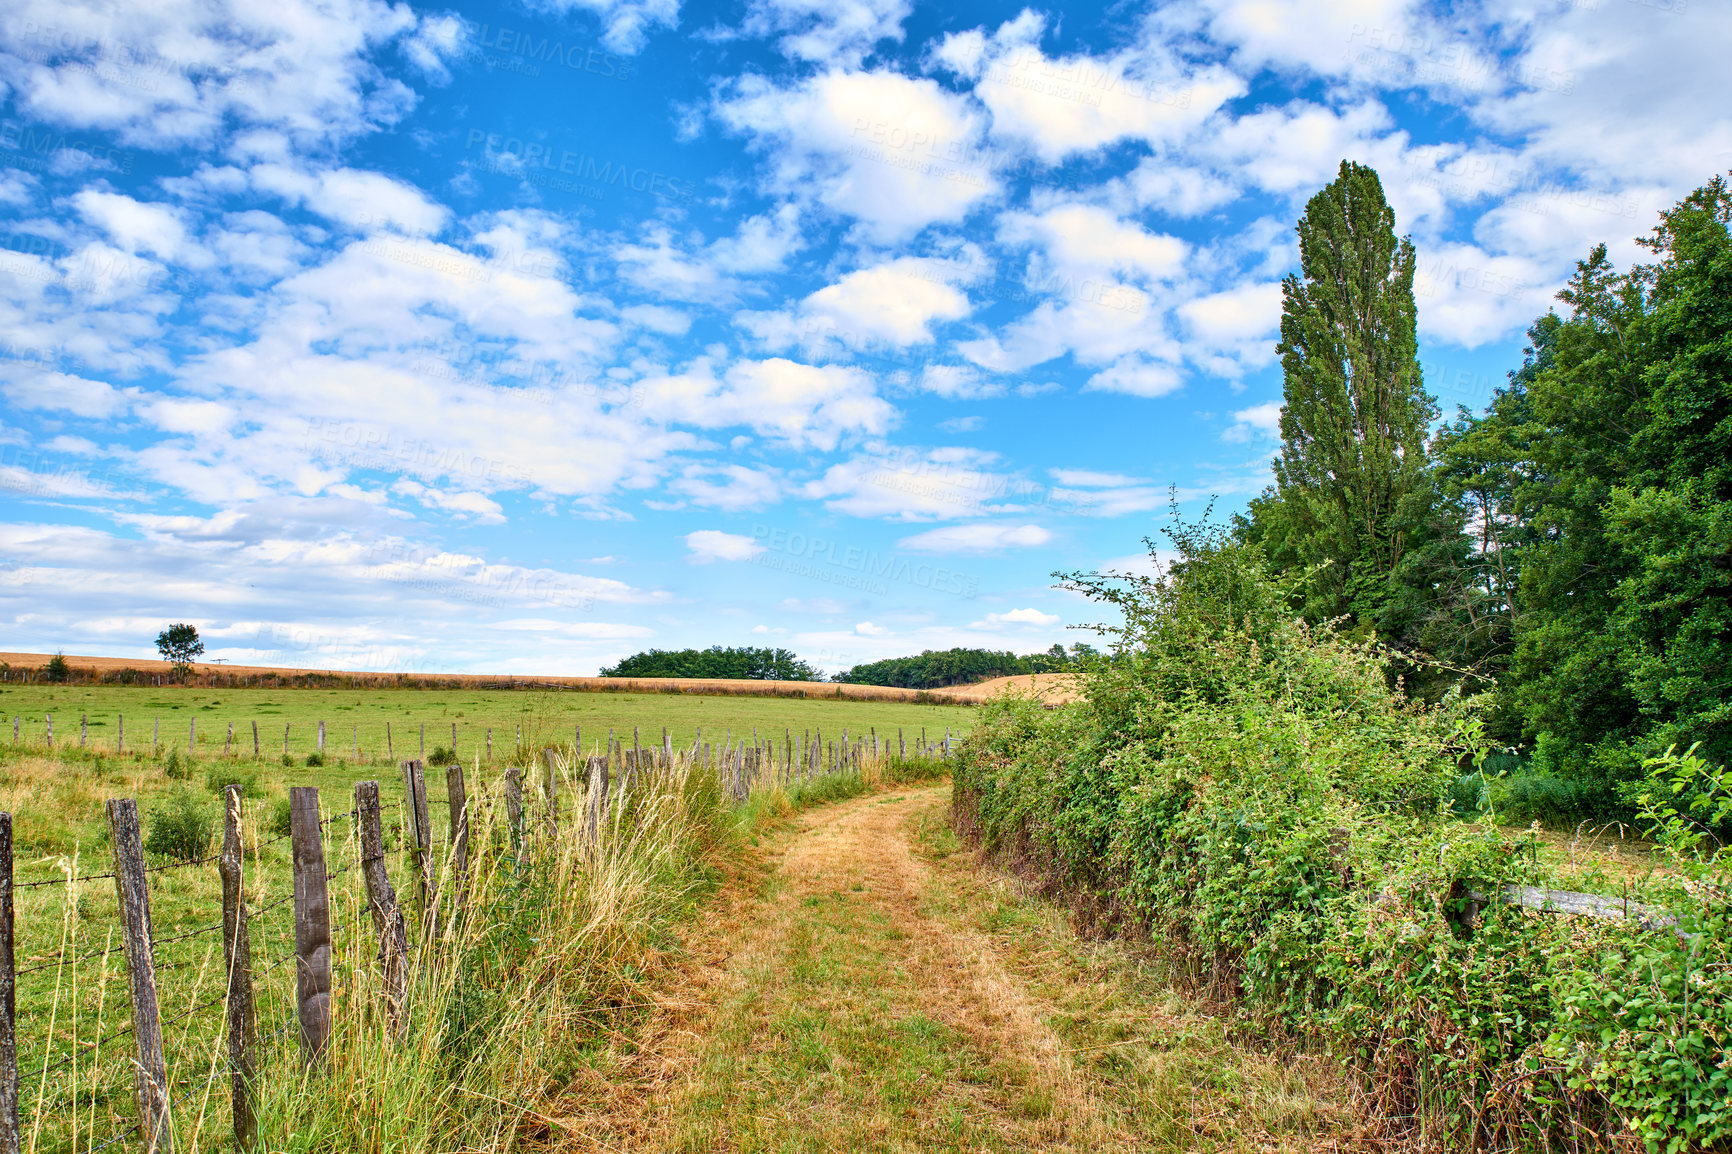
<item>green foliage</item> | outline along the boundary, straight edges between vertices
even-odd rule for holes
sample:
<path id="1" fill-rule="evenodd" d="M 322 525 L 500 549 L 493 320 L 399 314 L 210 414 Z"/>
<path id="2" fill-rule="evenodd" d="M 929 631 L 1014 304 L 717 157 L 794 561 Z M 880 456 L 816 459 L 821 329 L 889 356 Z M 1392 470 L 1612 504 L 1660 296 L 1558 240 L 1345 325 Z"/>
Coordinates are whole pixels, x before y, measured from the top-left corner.
<path id="1" fill-rule="evenodd" d="M 305 766 L 310 767 L 321 767 L 325 765 L 325 760 L 324 756 L 321 752 L 315 751 L 307 754 L 305 760 Z"/>
<path id="2" fill-rule="evenodd" d="M 170 626 L 160 633 L 155 643 L 163 659 L 172 662 L 176 676 L 185 677 L 191 670 L 194 659 L 203 653 L 205 648 L 195 627 L 189 624 L 179 623 Z"/>
<path id="3" fill-rule="evenodd" d="M 43 678 L 49 682 L 64 683 L 71 679 L 71 670 L 62 652 L 56 652 L 43 667 Z"/>
<path id="4" fill-rule="evenodd" d="M 1369 625 L 1380 622 L 1391 602 L 1389 582 L 1418 538 L 1433 498 L 1425 468 L 1424 437 L 1437 408 L 1423 389 L 1417 355 L 1413 244 L 1396 238 L 1393 216 L 1375 170 L 1343 160 L 1336 180 L 1312 197 L 1297 226 L 1302 274 L 1284 279 L 1280 352 L 1283 368 L 1282 450 L 1275 467 L 1276 487 L 1251 507 L 1258 534 L 1279 559 L 1306 574 L 1297 589 L 1314 620 L 1351 614 Z"/>
<path id="5" fill-rule="evenodd" d="M 1085 702 L 1056 712 L 1016 698 L 990 703 L 953 766 L 959 829 L 1034 870 L 1096 920 L 1135 927 L 1184 974 L 1219 997 L 1235 999 L 1260 1027 L 1329 1048 L 1362 1069 L 1370 1110 L 1443 1148 L 1544 1147 L 1562 1135 L 1604 1147 L 1625 1133 L 1655 1150 L 1699 1149 L 1732 1139 L 1727 1048 L 1732 1038 L 1732 954 L 1724 901 L 1677 889 L 1659 893 L 1693 940 L 1622 923 L 1534 917 L 1499 902 L 1470 917 L 1467 897 L 1546 880 L 1490 816 L 1499 804 L 1570 805 L 1547 761 L 1524 768 L 1521 786 L 1485 770 L 1484 728 L 1475 705 L 1451 694 L 1432 707 L 1408 699 L 1387 675 L 1386 656 L 1375 646 L 1291 617 L 1296 577 L 1272 576 L 1260 546 L 1181 524 L 1172 533 L 1180 558 L 1161 579 L 1071 575 L 1069 585 L 1122 611 L 1112 657 L 1087 668 Z M 1719 800 L 1728 782 L 1681 762 L 1664 770 L 1696 783 L 1679 791 Z"/>
<path id="6" fill-rule="evenodd" d="M 192 773 L 192 758 L 190 754 L 183 756 L 176 746 L 171 746 L 163 763 L 164 773 L 170 779 L 179 781 L 190 780 Z"/>
<path id="7" fill-rule="evenodd" d="M 214 817 L 203 808 L 191 792 L 183 790 L 171 795 L 165 806 L 151 809 L 143 848 L 146 852 L 185 861 L 193 861 L 205 856 L 215 829 Z"/>
<path id="8" fill-rule="evenodd" d="M 217 764 L 206 770 L 205 783 L 207 789 L 220 797 L 229 785 L 237 785 L 241 787 L 242 796 L 248 798 L 257 798 L 265 796 L 258 783 L 258 772 L 243 770 L 237 766 Z"/>
<path id="9" fill-rule="evenodd" d="M 980 649 L 958 648 L 942 651 L 927 650 L 916 656 L 887 659 L 855 666 L 833 677 L 835 682 L 927 689 L 979 682 L 1002 676 L 1068 671 L 1093 652 L 1087 644 L 1075 645 L 1069 653 L 1062 645 L 1055 644 L 1045 652 L 1019 656 L 1008 651 L 995 652 Z"/>
<path id="10" fill-rule="evenodd" d="M 446 766 L 456 759 L 454 752 L 442 746 L 436 746 L 430 755 L 427 764 L 431 766 Z"/>
<path id="11" fill-rule="evenodd" d="M 287 837 L 292 829 L 291 805 L 288 797 L 280 797 L 273 803 L 266 821 L 267 830 L 274 837 Z"/>
<path id="12" fill-rule="evenodd" d="M 724 647 L 717 645 L 704 650 L 692 649 L 669 651 L 654 649 L 627 657 L 614 666 L 600 670 L 603 677 L 648 678 L 691 678 L 814 681 L 821 680 L 818 671 L 788 650 L 778 648 Z"/>

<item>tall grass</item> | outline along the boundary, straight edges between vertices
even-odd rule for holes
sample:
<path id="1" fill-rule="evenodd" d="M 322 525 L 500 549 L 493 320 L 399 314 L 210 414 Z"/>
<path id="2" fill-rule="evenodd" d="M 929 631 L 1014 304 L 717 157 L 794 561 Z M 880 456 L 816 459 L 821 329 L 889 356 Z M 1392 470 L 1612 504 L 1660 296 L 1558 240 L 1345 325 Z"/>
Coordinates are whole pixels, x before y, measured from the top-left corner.
<path id="1" fill-rule="evenodd" d="M 333 925 L 333 1030 L 321 1063 L 308 1069 L 302 1061 L 293 1004 L 292 916 L 284 906 L 262 921 L 252 936 L 261 1060 L 257 1082 L 261 1148 L 276 1151 L 505 1151 L 554 1136 L 560 1125 L 537 1110 L 650 1007 L 680 927 L 716 882 L 721 864 L 755 831 L 803 807 L 853 796 L 879 786 L 943 775 L 943 763 L 885 758 L 782 788 L 764 782 L 739 806 L 725 799 L 715 771 L 687 757 L 613 788 L 606 820 L 593 841 L 586 834 L 579 758 L 570 749 L 556 758 L 561 824 L 550 833 L 533 773 L 527 777 L 522 850 L 507 825 L 501 777 L 470 781 L 470 871 L 458 878 L 448 843 L 439 841 L 434 903 L 419 911 L 397 815 L 385 814 L 388 868 L 409 925 L 412 954 L 404 1031 L 391 1031 L 379 980 L 377 938 L 357 868 L 357 838 L 342 817 L 348 797 L 323 797 L 335 833 L 327 845 Z M 26 1150 L 85 1150 L 135 1121 L 128 1035 L 33 1083 L 30 1069 L 111 1033 L 129 1019 L 124 963 L 112 925 L 112 883 L 98 880 L 26 892 L 36 957 L 50 953 L 44 933 L 57 922 L 61 966 L 32 975 L 53 982 L 21 996 L 20 1034 L 32 1040 L 23 1067 Z M 227 1061 L 222 1025 L 223 958 L 219 935 L 165 942 L 183 924 L 214 921 L 221 909 L 213 871 L 207 866 L 152 875 L 176 1150 L 192 1152 L 232 1148 Z M 251 806 L 246 829 L 249 905 L 261 910 L 284 897 L 289 881 L 286 842 L 273 842 L 265 806 Z M 46 772 L 21 792 L 14 774 L 1 784 L 32 807 L 48 799 Z M 102 854 L 59 862 L 73 874 L 107 869 Z M 104 948 L 100 961 L 80 959 L 92 944 Z"/>

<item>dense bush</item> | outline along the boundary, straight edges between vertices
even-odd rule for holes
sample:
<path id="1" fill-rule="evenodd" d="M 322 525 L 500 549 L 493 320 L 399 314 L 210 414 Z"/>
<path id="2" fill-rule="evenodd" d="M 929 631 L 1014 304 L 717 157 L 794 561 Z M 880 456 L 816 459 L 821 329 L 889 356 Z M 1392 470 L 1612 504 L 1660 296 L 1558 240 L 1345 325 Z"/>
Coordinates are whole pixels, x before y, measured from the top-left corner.
<path id="1" fill-rule="evenodd" d="M 1003 676 L 1068 671 L 1078 661 L 1093 655 L 1092 648 L 1085 644 L 1074 646 L 1068 653 L 1062 645 L 1055 644 L 1048 651 L 1020 656 L 1009 651 L 993 651 L 971 648 L 957 648 L 941 651 L 927 650 L 916 656 L 892 658 L 854 666 L 832 678 L 835 682 L 927 689 L 973 683 Z"/>
<path id="2" fill-rule="evenodd" d="M 263 797 L 263 793 L 258 783 L 258 773 L 254 771 L 244 771 L 237 766 L 227 765 L 216 765 L 207 770 L 205 778 L 206 789 L 221 796 L 228 785 L 237 785 L 241 787 L 242 797 L 253 798 Z"/>
<path id="3" fill-rule="evenodd" d="M 1402 1137 L 1467 1148 L 1573 1145 L 1685 1150 L 1732 1139 L 1732 998 L 1724 888 L 1662 894 L 1694 940 L 1611 922 L 1527 915 L 1517 906 L 1477 901 L 1510 885 L 1542 882 L 1524 844 L 1489 819 L 1498 780 L 1480 776 L 1480 718 L 1453 694 L 1429 709 L 1408 701 L 1375 648 L 1290 618 L 1290 586 L 1267 575 L 1259 548 L 1180 528 L 1180 561 L 1165 579 L 1072 577 L 1072 587 L 1117 605 L 1126 617 L 1113 657 L 1087 669 L 1087 702 L 1054 712 L 1014 699 L 992 704 L 958 756 L 954 776 L 957 826 L 1062 892 L 1099 923 L 1149 934 L 1180 975 L 1216 997 L 1236 1001 L 1260 1027 L 1327 1048 L 1362 1070 L 1373 1115 Z"/>

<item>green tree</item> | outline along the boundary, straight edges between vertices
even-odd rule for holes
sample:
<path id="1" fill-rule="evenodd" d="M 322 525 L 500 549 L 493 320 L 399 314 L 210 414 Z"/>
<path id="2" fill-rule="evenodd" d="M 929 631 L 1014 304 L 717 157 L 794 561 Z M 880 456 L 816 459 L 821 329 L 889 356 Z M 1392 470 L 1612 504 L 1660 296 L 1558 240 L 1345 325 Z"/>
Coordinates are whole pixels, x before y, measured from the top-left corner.
<path id="1" fill-rule="evenodd" d="M 193 661 L 206 650 L 194 625 L 179 623 L 170 626 L 159 634 L 155 644 L 163 658 L 171 662 L 176 676 L 183 678 L 191 672 Z"/>
<path id="2" fill-rule="evenodd" d="M 1395 236 L 1394 219 L 1375 170 L 1343 160 L 1337 179 L 1311 198 L 1298 225 L 1301 272 L 1284 279 L 1280 352 L 1284 376 L 1281 454 L 1275 466 L 1275 487 L 1252 505 L 1251 538 L 1261 541 L 1277 567 L 1305 569 L 1304 608 L 1314 618 L 1350 615 L 1360 624 L 1398 633 L 1403 623 L 1383 619 L 1393 600 L 1389 583 L 1432 515 L 1433 495 L 1426 472 L 1425 434 L 1438 409 L 1422 386 L 1417 350 L 1413 244 Z"/>
<path id="3" fill-rule="evenodd" d="M 818 671 L 788 650 L 776 648 L 713 646 L 705 650 L 691 649 L 672 651 L 654 649 L 623 658 L 616 666 L 603 668 L 600 675 L 607 677 L 690 678 L 811 681 L 820 680 Z"/>
<path id="4" fill-rule="evenodd" d="M 1525 364 L 1483 417 L 1459 421 L 1437 439 L 1439 483 L 1490 516 L 1472 557 L 1482 572 L 1485 603 L 1509 638 L 1499 659 L 1508 668 L 1499 688 L 1501 729 L 1531 740 L 1550 734 L 1550 760 L 1583 791 L 1590 810 L 1627 811 L 1644 756 L 1701 741 L 1701 755 L 1723 765 L 1732 754 L 1732 230 L 1732 189 L 1718 177 L 1667 211 L 1645 244 L 1657 258 L 1621 274 L 1610 265 L 1604 244 L 1592 249 L 1560 297 L 1570 314 L 1539 319 Z"/>

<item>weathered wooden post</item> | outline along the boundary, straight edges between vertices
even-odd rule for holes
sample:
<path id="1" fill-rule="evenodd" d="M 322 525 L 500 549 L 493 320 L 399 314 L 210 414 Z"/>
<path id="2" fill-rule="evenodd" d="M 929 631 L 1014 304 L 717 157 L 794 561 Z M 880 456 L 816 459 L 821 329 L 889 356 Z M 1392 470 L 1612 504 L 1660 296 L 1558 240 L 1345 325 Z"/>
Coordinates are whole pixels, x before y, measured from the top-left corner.
<path id="1" fill-rule="evenodd" d="M 492 750 L 491 726 L 486 728 L 486 756 L 488 761 L 491 762 L 493 757 Z"/>
<path id="2" fill-rule="evenodd" d="M 387 761 L 394 757 L 390 723 L 386 721 L 385 728 L 385 732 L 387 743 Z"/>
<path id="3" fill-rule="evenodd" d="M 53 734 L 52 717 L 50 713 L 45 713 L 46 729 L 46 741 L 49 748 L 53 747 Z"/>
<path id="4" fill-rule="evenodd" d="M 297 972 L 297 1009 L 301 1037 L 303 1062 L 312 1069 L 321 1065 L 331 1029 L 331 938 L 326 866 L 319 813 L 319 795 L 316 787 L 291 787 L 290 792 L 291 842 L 293 853 Z"/>
<path id="5" fill-rule="evenodd" d="M 406 814 L 410 826 L 407 843 L 418 886 L 418 911 L 424 933 L 431 915 L 430 908 L 433 892 L 430 829 L 422 763 L 417 760 L 408 760 L 401 763 L 406 795 Z"/>
<path id="6" fill-rule="evenodd" d="M 526 850 L 523 823 L 523 777 L 521 768 L 514 766 L 506 771 L 504 792 L 508 823 L 512 840 L 512 846 L 515 858 L 520 864 L 524 859 Z"/>
<path id="7" fill-rule="evenodd" d="M 124 720 L 123 715 L 117 715 L 117 728 L 116 753 L 124 753 Z"/>
<path id="8" fill-rule="evenodd" d="M 196 716 L 189 720 L 189 747 L 188 752 L 189 756 L 194 752 L 196 744 Z"/>
<path id="9" fill-rule="evenodd" d="M 291 723 L 285 723 L 283 751 L 284 756 L 288 756 L 289 752 L 289 746 Z"/>
<path id="10" fill-rule="evenodd" d="M 251 724 L 254 750 L 254 755 L 257 759 L 261 754 L 259 731 L 257 721 L 253 720 Z"/>
<path id="11" fill-rule="evenodd" d="M 117 798 L 106 802 L 123 944 L 127 961 L 136 1049 L 135 1086 L 146 1152 L 168 1154 L 172 1151 L 167 1084 L 154 965 L 148 877 L 144 865 L 137 805 L 133 799 Z"/>
<path id="12" fill-rule="evenodd" d="M 386 870 L 382 826 L 382 804 L 379 782 L 361 781 L 354 786 L 354 799 L 360 833 L 360 859 L 375 929 L 379 942 L 378 953 L 381 986 L 390 1028 L 400 1038 L 405 1035 L 408 1023 L 405 1002 L 407 983 L 407 936 L 404 918 Z"/>
<path id="13" fill-rule="evenodd" d="M 470 829 L 463 769 L 460 763 L 453 762 L 446 770 L 449 816 L 449 833 L 453 867 L 454 895 L 454 909 L 460 913 L 465 903 Z"/>
<path id="14" fill-rule="evenodd" d="M 457 744 L 458 740 L 457 725 L 454 720 L 451 724 L 451 750 L 453 759 L 457 757 Z"/>
<path id="15" fill-rule="evenodd" d="M 589 765 L 588 832 L 589 846 L 592 854 L 597 853 L 602 825 L 605 820 L 609 777 L 607 757 L 591 758 Z"/>
<path id="16" fill-rule="evenodd" d="M 16 1013 L 16 985 L 13 892 L 13 840 L 12 817 L 9 812 L 0 812 L 0 1154 L 21 1154 L 23 1149 L 19 1123 L 19 1079 L 17 1063 Z"/>
<path id="17" fill-rule="evenodd" d="M 424 761 L 426 755 L 425 744 L 425 724 L 423 721 L 419 728 L 419 743 L 420 747 L 418 755 L 418 758 Z"/>
<path id="18" fill-rule="evenodd" d="M 232 721 L 228 723 L 223 755 L 226 759 L 230 754 L 234 738 L 233 731 L 234 727 Z"/>
<path id="19" fill-rule="evenodd" d="M 239 1148 L 252 1149 L 258 1132 L 254 1106 L 254 1039 L 255 1025 L 250 950 L 243 879 L 242 802 L 240 786 L 231 784 L 225 788 L 225 831 L 218 867 L 222 883 L 225 963 L 227 975 L 227 1045 L 230 1066 L 233 1130 Z"/>
<path id="20" fill-rule="evenodd" d="M 557 838 L 558 826 L 558 774 L 556 760 L 556 750 L 552 747 L 546 747 L 543 752 L 543 782 L 545 818 L 550 845 Z"/>
<path id="21" fill-rule="evenodd" d="M 323 753 L 326 745 L 326 724 L 324 720 L 320 720 L 318 724 L 317 745 L 318 752 Z"/>
<path id="22" fill-rule="evenodd" d="M 81 725 L 79 746 L 81 749 L 86 748 L 87 744 L 88 728 L 87 714 L 81 714 Z"/>

